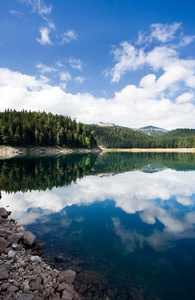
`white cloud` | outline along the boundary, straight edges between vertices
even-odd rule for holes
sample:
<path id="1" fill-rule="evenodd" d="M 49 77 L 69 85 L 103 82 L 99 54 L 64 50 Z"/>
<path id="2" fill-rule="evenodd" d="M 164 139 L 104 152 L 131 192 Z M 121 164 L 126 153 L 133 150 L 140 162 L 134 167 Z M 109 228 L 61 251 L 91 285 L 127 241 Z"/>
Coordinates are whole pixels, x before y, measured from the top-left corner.
<path id="1" fill-rule="evenodd" d="M 83 64 L 80 59 L 76 59 L 71 57 L 68 61 L 71 67 L 75 69 L 77 69 L 81 71 L 82 71 L 83 65 Z"/>
<path id="2" fill-rule="evenodd" d="M 81 76 L 78 76 L 74 78 L 74 81 L 81 84 L 85 81 L 85 78 Z"/>
<path id="3" fill-rule="evenodd" d="M 39 31 L 40 31 L 41 37 L 39 40 L 37 37 L 37 40 L 40 44 L 45 45 L 52 45 L 52 43 L 49 36 L 50 30 L 50 29 L 46 27 L 41 27 Z"/>
<path id="4" fill-rule="evenodd" d="M 45 5 L 44 1 L 42 0 L 20 0 L 21 3 L 26 3 L 24 4 L 31 5 L 33 10 L 33 11 L 38 12 L 38 14 L 42 15 L 46 15 L 50 14 L 52 10 L 52 6 L 51 5 L 49 6 Z"/>
<path id="5" fill-rule="evenodd" d="M 23 109 L 42 110 L 53 113 L 69 115 L 84 123 L 96 123 L 100 121 L 114 123 L 125 126 L 132 127 L 139 127 L 146 126 L 149 122 L 155 126 L 163 127 L 167 129 L 172 129 L 182 127 L 195 128 L 195 105 L 191 102 L 178 103 L 162 96 L 160 90 L 164 84 L 165 88 L 168 84 L 166 79 L 162 82 L 158 82 L 152 74 L 142 80 L 142 86 L 137 88 L 135 85 L 128 85 L 120 91 L 115 93 L 114 97 L 109 99 L 103 98 L 97 98 L 88 93 L 81 93 L 75 94 L 67 93 L 62 90 L 66 86 L 51 86 L 42 80 L 32 76 L 26 75 L 6 69 L 0 68 L 0 88 L 1 110 L 8 108 L 19 110 Z M 70 74 L 65 71 L 60 74 L 61 84 L 66 84 L 71 78 Z"/>
<path id="6" fill-rule="evenodd" d="M 66 81 L 66 82 L 70 80 L 71 80 L 71 76 L 69 72 L 67 71 L 65 72 L 61 72 L 60 75 L 60 80 L 62 81 Z"/>
<path id="7" fill-rule="evenodd" d="M 35 219 L 55 212 L 59 212 L 67 206 L 76 205 L 90 205 L 97 201 L 103 202 L 107 199 L 111 199 L 115 202 L 115 206 L 118 207 L 128 214 L 138 214 L 142 221 L 150 225 L 155 224 L 157 220 L 162 224 L 164 228 L 160 233 L 157 229 L 153 230 L 151 225 L 151 235 L 145 235 L 139 234 L 136 230 L 130 231 L 125 230 L 121 224 L 119 218 L 112 218 L 116 234 L 121 237 L 123 243 L 126 244 L 129 251 L 134 251 L 137 242 L 140 246 L 145 242 L 157 249 L 165 247 L 169 243 L 179 239 L 190 237 L 195 237 L 193 224 L 195 223 L 194 215 L 194 199 L 192 198 L 195 191 L 194 178 L 195 172 L 177 172 L 173 170 L 167 169 L 162 171 L 153 173 L 146 173 L 138 171 L 115 174 L 115 176 L 88 176 L 80 180 L 76 184 L 63 188 L 54 188 L 50 191 L 33 191 L 26 193 L 3 194 L 2 201 L 3 206 L 9 205 L 11 211 L 13 211 L 13 218 L 20 222 L 33 223 Z M 176 202 L 169 200 L 175 196 L 176 201 L 185 206 L 184 214 L 181 217 Z M 28 213 L 29 219 L 25 218 L 27 210 L 31 212 Z M 40 210 L 35 209 L 40 208 Z"/>
<path id="8" fill-rule="evenodd" d="M 176 100 L 178 104 L 179 103 L 187 103 L 195 99 L 195 97 L 194 93 L 183 93 L 182 95 L 178 96 Z"/>
<path id="9" fill-rule="evenodd" d="M 67 30 L 61 37 L 61 42 L 62 44 L 66 43 L 69 43 L 73 41 L 78 39 L 78 35 L 77 34 L 74 30 Z"/>
<path id="10" fill-rule="evenodd" d="M 194 41 L 195 39 L 195 35 L 191 36 L 184 36 L 179 44 L 179 46 L 184 47 L 188 45 Z"/>
<path id="11" fill-rule="evenodd" d="M 19 11 L 13 10 L 10 10 L 10 13 L 17 16 L 18 17 L 19 17 L 23 14 Z"/>
<path id="12" fill-rule="evenodd" d="M 172 24 L 162 24 L 156 23 L 158 24 L 152 24 L 151 27 L 152 32 L 150 36 L 151 38 L 155 38 L 161 42 L 165 43 L 174 39 L 175 37 L 174 35 L 179 28 L 181 28 L 181 23 L 176 22 Z"/>
<path id="13" fill-rule="evenodd" d="M 55 30 L 56 29 L 55 26 L 54 22 L 50 20 L 48 20 L 48 25 L 50 28 Z"/>
<path id="14" fill-rule="evenodd" d="M 40 73 L 44 74 L 47 73 L 56 72 L 59 70 L 53 67 L 49 67 L 45 65 L 40 62 L 36 64 L 36 66 Z"/>
<path id="15" fill-rule="evenodd" d="M 137 50 L 134 46 L 127 42 L 124 42 L 120 44 L 118 48 L 116 46 L 112 52 L 115 60 L 118 61 L 114 67 L 110 72 L 110 73 L 112 77 L 111 81 L 114 82 L 119 82 L 120 79 L 122 75 L 123 75 L 128 71 L 135 70 L 139 67 L 144 64 L 145 60 L 145 55 L 143 50 L 139 49 Z"/>

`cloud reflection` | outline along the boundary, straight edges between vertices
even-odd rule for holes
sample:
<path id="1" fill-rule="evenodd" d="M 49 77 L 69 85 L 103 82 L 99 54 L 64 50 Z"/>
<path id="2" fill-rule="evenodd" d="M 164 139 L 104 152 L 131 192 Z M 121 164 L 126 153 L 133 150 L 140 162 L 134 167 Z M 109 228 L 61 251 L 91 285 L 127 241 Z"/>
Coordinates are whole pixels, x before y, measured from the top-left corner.
<path id="1" fill-rule="evenodd" d="M 2 204 L 5 208 L 9 204 L 9 209 L 13 212 L 12 217 L 21 223 L 26 224 L 30 224 L 36 221 L 36 219 L 47 220 L 50 214 L 57 212 L 61 212 L 65 207 L 73 205 L 90 205 L 96 201 L 104 201 L 108 199 L 115 201 L 115 206 L 121 209 L 128 214 L 135 214 L 137 211 L 142 221 L 150 225 L 155 224 L 157 219 L 164 227 L 163 232 L 155 231 L 149 236 L 146 237 L 135 232 L 127 232 L 122 226 L 119 219 L 113 219 L 113 222 L 116 234 L 120 236 L 123 242 L 127 243 L 129 251 L 132 251 L 137 243 L 142 246 L 143 241 L 156 248 L 167 245 L 176 239 L 188 237 L 194 237 L 193 231 L 195 222 L 194 221 L 195 213 L 193 212 L 194 204 L 195 184 L 194 186 L 195 171 L 185 172 L 177 172 L 173 170 L 167 169 L 159 172 L 151 173 L 147 173 L 138 171 L 119 174 L 112 176 L 106 176 L 102 177 L 96 176 L 89 176 L 84 178 L 71 186 L 42 191 L 34 191 L 25 193 L 7 194 L 3 192 Z M 72 223 L 70 219 L 66 225 L 67 226 Z M 182 206 L 182 215 L 180 209 Z"/>

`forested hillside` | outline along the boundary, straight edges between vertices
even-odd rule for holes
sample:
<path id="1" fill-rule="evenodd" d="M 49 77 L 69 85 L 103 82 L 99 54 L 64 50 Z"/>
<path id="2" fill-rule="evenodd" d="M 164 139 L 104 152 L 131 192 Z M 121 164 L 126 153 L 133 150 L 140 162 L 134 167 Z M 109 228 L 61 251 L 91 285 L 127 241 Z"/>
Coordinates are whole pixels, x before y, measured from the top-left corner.
<path id="1" fill-rule="evenodd" d="M 98 145 L 97 144 L 95 138 L 92 134 L 88 126 L 82 123 L 78 123 L 74 120 L 67 116 L 58 115 L 54 115 L 50 113 L 25 111 L 18 112 L 14 110 L 7 110 L 4 112 L 0 113 L 0 145 L 21 146 L 60 146 L 77 148 L 78 147 L 90 148 Z"/>
<path id="2" fill-rule="evenodd" d="M 97 139 L 98 145 L 100 145 L 106 148 L 143 148 L 152 147 L 152 145 L 153 139 L 149 136 L 139 132 L 140 131 L 135 131 L 130 129 L 114 128 L 103 127 L 92 125 L 90 125 L 91 132 L 92 131 L 94 131 Z"/>
<path id="3" fill-rule="evenodd" d="M 97 146 L 97 144 L 106 148 L 189 148 L 195 147 L 195 129 L 178 129 L 171 131 L 159 136 L 150 136 L 141 132 L 130 129 L 118 127 L 111 128 L 93 125 L 86 125 L 79 122 L 79 123 L 67 116 L 58 115 L 54 115 L 50 113 L 25 111 L 18 112 L 14 110 L 7 110 L 4 112 L 0 113 L 0 145 L 21 146 L 58 146 L 74 148 L 82 147 L 89 148 Z"/>
<path id="4" fill-rule="evenodd" d="M 186 137 L 195 136 L 195 129 L 186 129 L 178 128 L 180 129 L 176 129 L 168 132 L 162 135 L 163 139 L 165 137 Z"/>
<path id="5" fill-rule="evenodd" d="M 119 128 L 109 128 L 92 125 L 90 125 L 90 129 L 95 132 L 98 144 L 106 148 L 190 148 L 195 147 L 195 135 L 192 134 L 195 130 L 183 129 L 183 135 L 176 135 L 174 134 L 171 136 L 172 131 L 162 135 L 156 137 L 147 135 L 140 132 L 129 129 L 130 130 Z"/>

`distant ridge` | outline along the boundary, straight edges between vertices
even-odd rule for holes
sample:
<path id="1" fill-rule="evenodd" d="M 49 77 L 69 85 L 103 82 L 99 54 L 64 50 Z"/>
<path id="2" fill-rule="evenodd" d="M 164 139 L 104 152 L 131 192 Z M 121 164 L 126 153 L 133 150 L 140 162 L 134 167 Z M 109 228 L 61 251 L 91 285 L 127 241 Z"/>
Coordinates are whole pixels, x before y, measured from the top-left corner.
<path id="1" fill-rule="evenodd" d="M 165 129 L 153 126 L 150 125 L 150 126 L 143 127 L 138 129 L 138 131 L 139 131 L 146 134 L 153 136 L 156 136 L 164 134 L 168 132 L 168 130 L 165 130 Z"/>
<path id="2" fill-rule="evenodd" d="M 112 128 L 119 128 L 123 129 L 130 130 L 138 131 L 151 136 L 156 136 L 167 133 L 169 131 L 165 129 L 153 126 L 149 126 L 138 128 L 132 128 L 120 126 L 113 123 L 108 123 L 100 122 L 92 125 L 103 127 Z"/>

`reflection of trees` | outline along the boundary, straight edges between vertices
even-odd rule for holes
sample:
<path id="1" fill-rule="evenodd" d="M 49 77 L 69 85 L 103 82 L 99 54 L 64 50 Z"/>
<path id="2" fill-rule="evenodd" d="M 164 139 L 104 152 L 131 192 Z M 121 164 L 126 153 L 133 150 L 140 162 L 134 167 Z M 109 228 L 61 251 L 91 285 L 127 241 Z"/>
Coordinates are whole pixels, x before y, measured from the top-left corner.
<path id="1" fill-rule="evenodd" d="M 70 185 L 72 182 L 76 182 L 76 180 L 91 173 L 91 169 L 97 156 L 83 155 L 76 155 L 72 154 L 74 155 L 70 155 L 55 157 L 57 156 L 39 157 L 27 156 L 23 158 L 15 158 L 3 160 L 0 160 L 0 189 L 4 190 L 8 192 L 13 192 L 20 191 L 25 192 L 28 190 L 44 190 L 66 185 Z"/>
<path id="2" fill-rule="evenodd" d="M 142 169 L 147 166 L 151 164 L 155 164 L 162 167 L 169 168 L 177 170 L 195 170 L 195 154 L 191 153 L 148 153 L 150 152 L 144 153 L 134 153 L 124 152 L 120 153 L 112 152 L 110 153 L 106 153 L 99 155 L 97 160 L 95 169 L 96 173 L 112 173 L 123 172 Z"/>
<path id="3" fill-rule="evenodd" d="M 47 156 L 43 157 L 35 156 L 26 156 L 22 158 L 15 158 L 0 160 L 0 189 L 9 192 L 13 192 L 20 191 L 24 192 L 28 190 L 43 190 L 50 189 L 61 186 L 68 185 L 87 175 L 91 175 L 103 173 L 116 173 L 143 169 L 144 167 L 152 165 L 152 172 L 155 164 L 157 167 L 156 171 L 162 167 L 166 167 L 178 170 L 195 170 L 195 155 L 190 153 L 185 154 L 181 153 L 105 153 L 100 155 L 88 154 L 74 154 L 58 156 Z M 150 166 L 146 169 L 150 171 Z"/>

